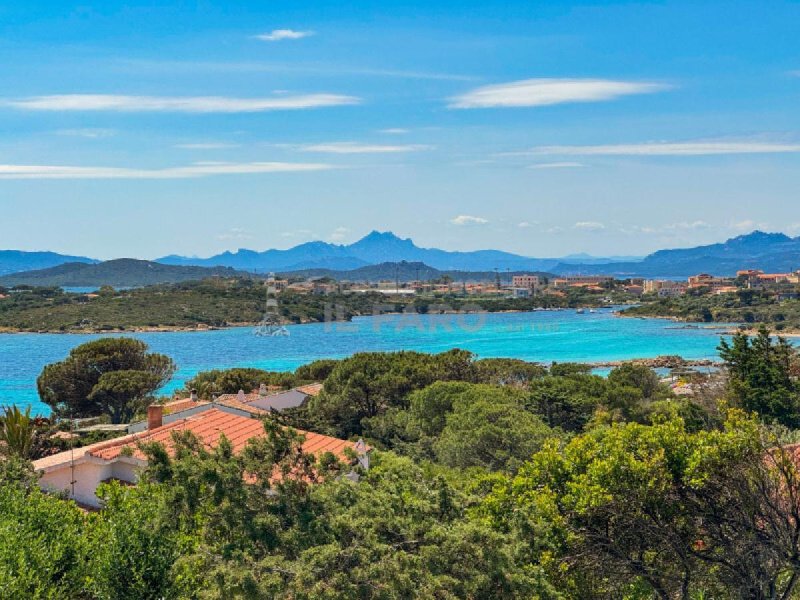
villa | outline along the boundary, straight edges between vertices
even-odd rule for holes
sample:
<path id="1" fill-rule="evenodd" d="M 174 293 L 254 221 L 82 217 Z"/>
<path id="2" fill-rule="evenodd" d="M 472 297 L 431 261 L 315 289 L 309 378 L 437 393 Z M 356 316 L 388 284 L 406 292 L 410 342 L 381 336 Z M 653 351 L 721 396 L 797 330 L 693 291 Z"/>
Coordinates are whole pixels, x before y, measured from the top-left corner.
<path id="1" fill-rule="evenodd" d="M 178 400 L 177 402 L 148 407 L 147 420 L 142 428 L 137 423 L 131 426 L 134 432 L 122 437 L 66 451 L 34 461 L 34 468 L 40 476 L 39 485 L 43 490 L 62 492 L 82 505 L 92 508 L 100 507 L 102 501 L 96 496 L 97 487 L 103 482 L 114 480 L 135 484 L 141 470 L 147 466 L 147 459 L 139 447 L 141 443 L 158 442 L 163 444 L 168 452 L 173 452 L 173 434 L 186 431 L 192 432 L 207 448 L 215 448 L 223 434 L 232 443 L 235 452 L 241 451 L 250 439 L 266 435 L 261 417 L 269 411 L 234 402 L 209 402 Z M 361 440 L 354 442 L 305 431 L 298 431 L 304 438 L 302 448 L 304 452 L 318 456 L 329 452 L 345 463 L 368 469 L 371 448 Z M 173 406 L 181 409 L 167 413 Z M 353 455 L 357 457 L 356 461 L 350 460 Z"/>

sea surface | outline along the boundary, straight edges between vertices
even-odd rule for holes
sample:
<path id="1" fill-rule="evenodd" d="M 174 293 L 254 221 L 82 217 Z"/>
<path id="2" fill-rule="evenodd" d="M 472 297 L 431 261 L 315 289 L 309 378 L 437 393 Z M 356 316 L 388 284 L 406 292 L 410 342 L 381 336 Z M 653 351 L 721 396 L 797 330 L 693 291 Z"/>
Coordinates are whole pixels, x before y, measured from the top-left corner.
<path id="1" fill-rule="evenodd" d="M 321 358 L 342 358 L 357 352 L 413 350 L 435 353 L 454 348 L 470 350 L 480 357 L 509 357 L 542 362 L 595 362 L 674 355 L 692 359 L 715 358 L 717 345 L 727 326 L 710 328 L 690 326 L 661 319 L 620 318 L 610 309 L 601 309 L 594 313 L 578 314 L 571 310 L 461 315 L 389 315 L 356 318 L 352 323 L 324 323 L 288 326 L 288 337 L 260 337 L 249 327 L 209 331 L 129 334 L 145 341 L 153 351 L 170 355 L 179 367 L 175 377 L 161 392 L 168 395 L 199 371 L 217 368 L 250 367 L 284 371 Z M 39 401 L 35 384 L 36 378 L 46 364 L 64 359 L 72 347 L 103 336 L 63 334 L 0 334 L 0 405 L 32 406 L 32 413 L 49 415 L 49 408 Z"/>

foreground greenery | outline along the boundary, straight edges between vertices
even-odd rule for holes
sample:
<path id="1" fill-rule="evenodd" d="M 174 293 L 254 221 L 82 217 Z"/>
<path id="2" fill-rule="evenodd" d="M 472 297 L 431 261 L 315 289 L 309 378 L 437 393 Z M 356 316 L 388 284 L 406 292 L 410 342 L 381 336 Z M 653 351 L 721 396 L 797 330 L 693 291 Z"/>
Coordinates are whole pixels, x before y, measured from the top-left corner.
<path id="1" fill-rule="evenodd" d="M 85 294 L 67 293 L 58 288 L 24 286 L 10 290 L 0 289 L 0 295 L 9 296 L 0 300 L 0 331 L 69 332 L 104 332 L 149 329 L 168 329 L 214 327 L 257 324 L 265 317 L 266 291 L 263 281 L 246 278 L 213 278 L 200 281 L 159 285 L 127 290 L 104 287 L 93 297 Z M 617 301 L 629 301 L 633 299 L 621 292 L 595 293 L 572 289 L 564 296 L 539 295 L 533 298 L 463 297 L 455 287 L 453 293 L 407 299 L 393 299 L 377 292 L 359 293 L 332 293 L 324 295 L 286 291 L 279 295 L 279 317 L 286 323 L 304 323 L 331 320 L 349 320 L 354 316 L 408 310 L 423 313 L 451 310 L 522 311 L 538 308 L 559 308 L 602 305 L 606 296 Z"/>
<path id="2" fill-rule="evenodd" d="M 690 322 L 712 322 L 754 324 L 765 324 L 779 331 L 800 331 L 800 299 L 779 299 L 774 294 L 744 289 L 737 292 L 717 295 L 697 295 L 689 294 L 675 298 L 647 299 L 640 305 L 626 309 L 622 314 L 626 316 L 651 317 L 667 317 Z"/>
<path id="3" fill-rule="evenodd" d="M 40 493 L 24 460 L 8 448 L 0 472 L 0 598 L 191 598 L 368 599 L 455 598 L 602 599 L 797 598 L 800 573 L 800 478 L 796 446 L 781 446 L 795 439 L 800 411 L 800 360 L 792 347 L 765 331 L 753 339 L 740 335 L 719 348 L 726 367 L 723 385 L 678 399 L 649 368 L 627 364 L 602 379 L 575 364 L 541 365 L 506 359 L 476 360 L 469 352 L 360 354 L 344 360 L 315 362 L 287 375 L 248 369 L 200 373 L 192 384 L 205 384 L 204 393 L 243 384 L 289 385 L 313 379 L 324 380 L 323 392 L 302 408 L 265 421 L 265 435 L 236 455 L 225 439 L 212 451 L 189 435 L 177 436 L 174 457 L 157 445 L 145 446 L 150 464 L 136 487 L 103 486 L 104 509 L 88 515 L 71 503 Z M 328 455 L 317 458 L 302 454 L 297 432 L 287 425 L 367 440 L 374 448 L 370 470 L 345 478 L 351 468 Z"/>

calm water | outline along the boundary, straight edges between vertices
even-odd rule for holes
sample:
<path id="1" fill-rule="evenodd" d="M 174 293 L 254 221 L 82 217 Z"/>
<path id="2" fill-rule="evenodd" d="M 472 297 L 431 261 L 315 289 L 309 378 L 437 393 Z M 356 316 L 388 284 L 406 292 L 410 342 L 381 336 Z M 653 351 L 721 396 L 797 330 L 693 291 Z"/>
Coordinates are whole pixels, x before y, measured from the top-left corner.
<path id="1" fill-rule="evenodd" d="M 290 370 L 318 358 L 341 358 L 360 351 L 418 350 L 428 352 L 438 352 L 457 347 L 469 350 L 481 357 L 511 357 L 534 361 L 575 361 L 592 362 L 677 354 L 694 359 L 715 357 L 722 329 L 688 328 L 666 320 L 618 318 L 608 309 L 580 315 L 572 311 L 545 311 L 526 313 L 361 317 L 351 323 L 290 326 L 290 337 L 256 337 L 251 327 L 215 331 L 135 334 L 155 351 L 171 356 L 179 366 L 175 378 L 162 391 L 169 394 L 198 371 L 239 366 L 255 367 L 272 370 Z M 47 414 L 49 409 L 39 402 L 35 387 L 36 378 L 46 364 L 63 359 L 74 346 L 101 336 L 94 335 L 0 334 L 0 404 L 32 405 L 34 413 Z"/>

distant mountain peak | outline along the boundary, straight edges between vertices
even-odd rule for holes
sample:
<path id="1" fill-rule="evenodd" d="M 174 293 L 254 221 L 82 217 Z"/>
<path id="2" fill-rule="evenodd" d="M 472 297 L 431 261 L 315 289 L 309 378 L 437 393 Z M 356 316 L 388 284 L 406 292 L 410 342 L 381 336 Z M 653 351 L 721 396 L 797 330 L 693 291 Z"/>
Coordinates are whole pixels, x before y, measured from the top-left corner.
<path id="1" fill-rule="evenodd" d="M 395 244 L 400 243 L 404 244 L 413 243 L 410 239 L 404 239 L 389 231 L 383 232 L 374 230 L 354 243 L 350 246 L 362 246 L 368 244 Z"/>
<path id="2" fill-rule="evenodd" d="M 788 242 L 792 241 L 792 238 L 783 233 L 772 233 L 759 230 L 755 230 L 749 233 L 737 236 L 726 241 L 726 243 L 773 243 Z"/>

